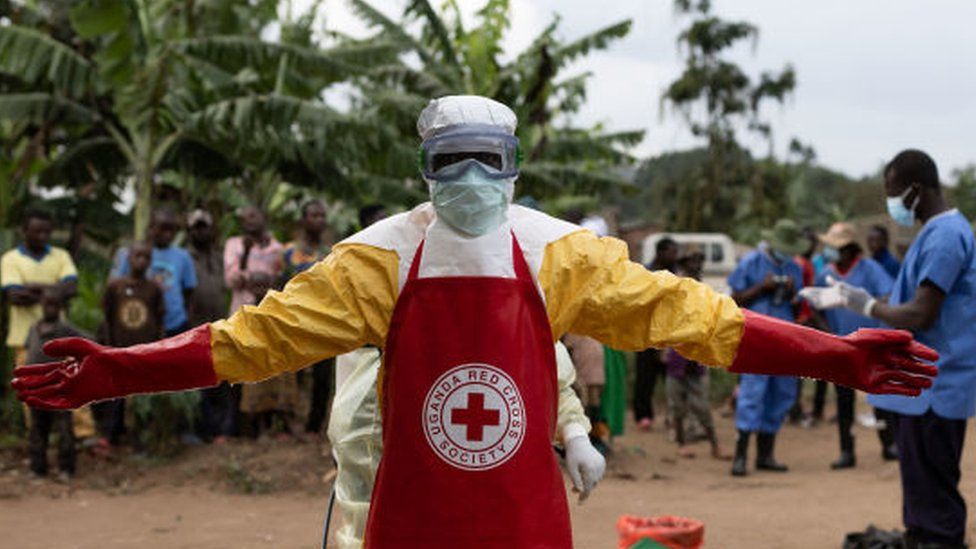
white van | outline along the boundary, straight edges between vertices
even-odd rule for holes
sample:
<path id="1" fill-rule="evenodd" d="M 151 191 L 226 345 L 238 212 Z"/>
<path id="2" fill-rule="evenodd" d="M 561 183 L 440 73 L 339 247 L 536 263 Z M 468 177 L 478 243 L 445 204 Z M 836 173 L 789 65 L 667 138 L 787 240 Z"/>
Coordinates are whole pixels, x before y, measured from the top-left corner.
<path id="1" fill-rule="evenodd" d="M 645 265 L 650 263 L 654 258 L 656 245 L 662 238 L 669 237 L 674 240 L 682 247 L 689 245 L 696 245 L 705 253 L 705 260 L 703 270 L 703 280 L 717 290 L 728 293 L 726 278 L 736 268 L 736 248 L 734 243 L 728 235 L 721 233 L 656 233 L 645 238 L 642 245 L 642 261 Z"/>

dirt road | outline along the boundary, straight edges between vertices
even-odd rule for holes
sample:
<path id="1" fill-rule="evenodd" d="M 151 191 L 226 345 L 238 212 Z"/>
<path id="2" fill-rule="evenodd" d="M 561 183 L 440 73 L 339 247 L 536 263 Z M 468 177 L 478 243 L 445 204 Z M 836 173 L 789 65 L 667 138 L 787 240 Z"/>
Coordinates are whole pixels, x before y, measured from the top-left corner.
<path id="1" fill-rule="evenodd" d="M 318 546 L 328 487 L 320 481 L 329 464 L 314 446 L 268 442 L 195 449 L 166 465 L 141 464 L 128 459 L 108 466 L 82 460 L 80 476 L 68 487 L 48 481 L 29 481 L 23 476 L 23 464 L 7 455 L 0 478 L 0 546 L 19 549 L 78 548 L 314 548 Z M 637 433 L 632 429 L 617 441 L 617 455 L 610 475 L 584 506 L 572 505 L 576 544 L 580 548 L 614 548 L 614 524 L 619 514 L 678 514 L 705 521 L 707 548 L 838 548 L 845 532 L 864 528 L 869 522 L 885 528 L 900 527 L 900 497 L 896 464 L 882 463 L 874 432 L 858 428 L 858 469 L 833 473 L 827 468 L 836 451 L 836 426 L 826 424 L 812 430 L 788 427 L 780 438 L 779 457 L 793 467 L 789 474 L 754 474 L 742 480 L 728 476 L 728 463 L 707 459 L 703 444 L 698 459 L 679 460 L 663 432 Z M 970 509 L 976 496 L 976 456 L 968 450 L 964 459 L 963 487 Z M 731 419 L 717 419 L 725 440 L 731 445 Z"/>

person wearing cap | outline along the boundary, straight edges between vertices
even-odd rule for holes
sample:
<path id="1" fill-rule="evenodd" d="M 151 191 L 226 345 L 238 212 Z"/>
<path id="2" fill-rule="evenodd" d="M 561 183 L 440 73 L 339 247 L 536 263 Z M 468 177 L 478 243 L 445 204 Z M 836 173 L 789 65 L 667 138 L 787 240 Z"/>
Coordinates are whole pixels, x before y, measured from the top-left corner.
<path id="1" fill-rule="evenodd" d="M 204 209 L 196 209 L 190 213 L 187 219 L 188 237 L 188 251 L 192 259 L 197 278 L 197 286 L 190 300 L 190 326 L 195 327 L 224 318 L 227 310 L 227 301 L 224 286 L 222 255 L 218 243 L 212 215 Z M 217 386 L 201 390 L 200 409 L 200 433 L 203 438 L 220 443 L 235 433 L 235 402 L 230 385 L 222 382 Z"/>
<path id="2" fill-rule="evenodd" d="M 839 222 L 832 225 L 827 232 L 819 237 L 824 246 L 824 253 L 829 262 L 823 272 L 819 274 L 815 286 L 824 287 L 833 279 L 865 289 L 876 299 L 884 299 L 890 294 L 893 281 L 881 264 L 863 255 L 863 251 L 857 240 L 857 232 L 854 226 L 848 223 Z M 837 420 L 840 444 L 840 458 L 831 464 L 832 470 L 850 468 L 856 466 L 855 444 L 852 429 L 855 412 L 855 390 L 841 385 L 835 385 L 837 397 Z M 837 308 L 824 311 L 826 322 L 832 333 L 842 336 L 850 334 L 862 328 L 878 328 L 884 326 L 881 322 L 850 310 Z M 876 408 L 875 413 L 881 427 L 878 432 L 882 448 L 883 460 L 897 460 L 897 452 L 894 439 L 893 420 L 890 413 Z"/>
<path id="3" fill-rule="evenodd" d="M 472 547 L 513 548 L 573 546 L 566 490 L 550 445 L 554 437 L 561 439 L 574 488 L 586 493 L 601 478 L 605 464 L 579 424 L 557 425 L 558 386 L 553 342 L 566 332 L 580 333 L 622 350 L 670 346 L 690 359 L 740 372 L 818 376 L 869 391 L 914 395 L 931 384 L 935 354 L 902 332 L 880 330 L 839 338 L 738 308 L 734 301 L 693 280 L 650 271 L 628 260 L 627 245 L 511 203 L 520 159 L 515 113 L 500 103 L 479 96 L 450 96 L 433 100 L 419 116 L 420 170 L 429 186 L 431 202 L 379 222 L 336 245 L 329 257 L 292 279 L 281 293 L 272 291 L 256 306 L 245 306 L 233 316 L 159 343 L 125 349 L 105 348 L 74 339 L 51 341 L 44 352 L 64 362 L 20 367 L 12 383 L 21 399 L 32 405 L 62 409 L 131 392 L 171 391 L 216 384 L 219 380 L 254 382 L 370 344 L 383 348 L 383 364 L 378 379 L 384 446 L 367 520 L 365 548 Z"/>
<path id="4" fill-rule="evenodd" d="M 806 426 L 810 426 L 823 419 L 823 411 L 825 402 L 827 385 L 821 380 L 817 380 L 814 385 L 813 407 L 809 416 L 805 413 L 802 402 L 804 379 L 798 379 L 797 385 L 796 398 L 793 405 L 788 413 L 788 418 L 791 423 Z M 819 245 L 818 235 L 811 227 L 805 226 L 802 230 L 807 246 L 805 250 L 793 258 L 800 268 L 803 276 L 803 287 L 809 287 L 815 284 L 818 270 L 813 261 L 814 255 Z M 795 321 L 800 324 L 813 327 L 813 314 L 809 304 L 804 301 L 800 301 Z"/>
<path id="5" fill-rule="evenodd" d="M 198 208 L 190 213 L 187 219 L 188 239 L 188 251 L 192 259 L 197 279 L 197 285 L 190 302 L 190 326 L 194 327 L 223 318 L 226 314 L 227 306 L 223 283 L 223 269 L 221 252 L 217 243 L 217 237 L 211 213 Z"/>
<path id="6" fill-rule="evenodd" d="M 772 229 L 762 231 L 763 244 L 757 249 L 744 256 L 728 278 L 728 283 L 732 291 L 732 297 L 738 305 L 752 311 L 788 322 L 795 321 L 794 295 L 803 285 L 802 273 L 798 264 L 793 261 L 794 256 L 803 252 L 806 245 L 801 229 L 791 220 L 779 220 Z M 766 373 L 743 373 L 740 378 L 735 418 L 738 434 L 731 473 L 734 477 L 747 475 L 747 458 L 749 441 L 752 434 L 756 433 L 756 469 L 765 471 L 784 472 L 789 468 L 774 458 L 775 438 L 789 410 L 795 401 L 797 386 L 797 377 L 786 375 L 770 375 Z"/>
<path id="7" fill-rule="evenodd" d="M 329 418 L 327 432 L 336 464 L 336 475 L 334 483 L 335 506 L 342 520 L 336 531 L 335 539 L 340 549 L 354 549 L 362 547 L 371 496 L 382 452 L 382 426 L 379 412 L 376 382 L 382 359 L 380 350 L 371 345 L 337 357 L 335 362 L 336 392 Z M 557 410 L 557 434 L 565 431 L 570 423 L 590 431 L 590 421 L 574 388 L 577 367 L 564 344 L 557 342 L 555 351 L 559 390 Z M 359 215 L 360 227 L 365 228 L 387 216 L 374 205 L 362 208 Z"/>

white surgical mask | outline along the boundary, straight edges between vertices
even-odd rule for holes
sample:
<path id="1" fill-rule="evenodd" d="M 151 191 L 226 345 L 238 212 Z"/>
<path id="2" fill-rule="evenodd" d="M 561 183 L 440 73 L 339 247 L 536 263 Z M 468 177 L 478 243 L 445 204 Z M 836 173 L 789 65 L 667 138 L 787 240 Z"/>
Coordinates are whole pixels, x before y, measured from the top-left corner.
<path id="1" fill-rule="evenodd" d="M 900 196 L 894 197 L 887 197 L 886 204 L 889 215 L 897 224 L 907 227 L 913 227 L 915 218 L 915 212 L 921 197 L 917 195 L 911 207 L 906 207 L 904 203 L 905 199 L 912 190 L 910 185 Z"/>
<path id="2" fill-rule="evenodd" d="M 438 217 L 457 230 L 470 236 L 481 236 L 501 225 L 507 218 L 507 212 L 514 190 L 514 178 L 491 178 L 489 168 L 479 162 L 470 160 L 469 166 L 460 173 L 456 179 L 430 182 L 431 199 Z"/>

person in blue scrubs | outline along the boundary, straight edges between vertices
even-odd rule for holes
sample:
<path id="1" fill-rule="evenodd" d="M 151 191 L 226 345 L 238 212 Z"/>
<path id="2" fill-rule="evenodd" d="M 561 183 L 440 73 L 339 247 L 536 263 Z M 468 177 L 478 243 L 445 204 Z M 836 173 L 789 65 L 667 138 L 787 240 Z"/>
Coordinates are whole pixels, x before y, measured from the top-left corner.
<path id="1" fill-rule="evenodd" d="M 803 287 L 802 270 L 792 257 L 803 252 L 807 244 L 801 229 L 791 220 L 779 220 L 772 230 L 763 231 L 762 237 L 766 244 L 744 256 L 728 279 L 733 299 L 741 306 L 756 312 L 792 322 L 795 318 L 794 299 L 796 292 Z M 775 460 L 773 453 L 776 435 L 795 400 L 798 379 L 792 377 L 751 374 L 741 374 L 736 412 L 738 436 L 735 455 L 731 472 L 733 476 L 744 476 L 747 472 L 746 463 L 749 440 L 752 433 L 757 433 L 757 452 L 756 469 L 761 470 L 784 472 L 789 468 Z"/>
<path id="2" fill-rule="evenodd" d="M 863 255 L 861 246 L 857 241 L 857 231 L 853 225 L 841 222 L 833 224 L 826 234 L 820 235 L 820 240 L 824 245 L 824 253 L 831 261 L 817 278 L 816 286 L 826 286 L 832 278 L 863 289 L 876 299 L 886 298 L 890 294 L 893 281 L 881 264 Z M 855 390 L 835 384 L 840 450 L 840 458 L 830 465 L 834 470 L 856 467 L 855 445 L 852 428 L 855 412 Z M 884 325 L 878 320 L 847 309 L 827 309 L 823 315 L 831 333 L 845 337 L 861 328 L 880 328 Z M 882 455 L 885 460 L 898 459 L 894 441 L 893 418 L 888 411 L 875 409 L 876 418 L 885 426 L 878 431 L 882 447 Z"/>
<path id="3" fill-rule="evenodd" d="M 941 353 L 936 365 L 940 371 L 932 386 L 916 398 L 871 396 L 869 400 L 874 406 L 895 412 L 902 490 L 906 548 L 965 548 L 966 504 L 959 491 L 960 463 L 968 418 L 976 413 L 976 244 L 970 222 L 958 211 L 949 207 L 943 195 L 935 162 L 921 150 L 907 150 L 898 154 L 886 167 L 884 172 L 889 214 L 900 224 L 911 227 L 917 220 L 924 225 L 906 254 L 887 304 L 875 299 L 865 290 L 843 283 L 839 287 L 847 308 L 860 311 L 893 327 L 912 331 L 916 339 Z"/>
<path id="4" fill-rule="evenodd" d="M 888 229 L 883 225 L 878 224 L 871 227 L 867 238 L 867 247 L 872 259 L 879 263 L 892 278 L 896 277 L 901 265 L 900 263 L 889 250 L 889 242 L 890 242 Z"/>

